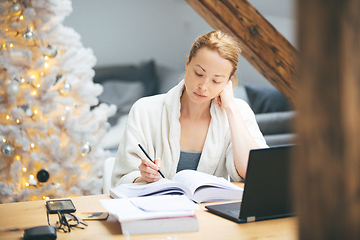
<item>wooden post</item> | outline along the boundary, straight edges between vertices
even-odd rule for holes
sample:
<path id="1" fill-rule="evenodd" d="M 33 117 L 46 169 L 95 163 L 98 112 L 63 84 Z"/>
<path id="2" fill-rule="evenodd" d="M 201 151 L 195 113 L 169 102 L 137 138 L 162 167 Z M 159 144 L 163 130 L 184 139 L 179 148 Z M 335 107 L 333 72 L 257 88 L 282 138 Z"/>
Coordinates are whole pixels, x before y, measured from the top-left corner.
<path id="1" fill-rule="evenodd" d="M 269 81 L 291 101 L 294 103 L 294 96 L 296 91 L 297 77 L 297 62 L 298 52 L 250 3 L 245 0 L 186 0 L 191 7 L 199 13 L 214 29 L 218 29 L 231 34 L 238 38 L 242 48 L 242 55 Z"/>
<path id="2" fill-rule="evenodd" d="M 337 239 L 360 239 L 360 0 L 352 0 L 331 1 L 325 0 L 298 0 L 300 62 L 297 103 L 298 111 L 296 127 L 299 145 L 295 152 L 293 164 L 294 195 L 296 209 L 299 215 L 299 229 L 300 239 L 308 240 Z"/>

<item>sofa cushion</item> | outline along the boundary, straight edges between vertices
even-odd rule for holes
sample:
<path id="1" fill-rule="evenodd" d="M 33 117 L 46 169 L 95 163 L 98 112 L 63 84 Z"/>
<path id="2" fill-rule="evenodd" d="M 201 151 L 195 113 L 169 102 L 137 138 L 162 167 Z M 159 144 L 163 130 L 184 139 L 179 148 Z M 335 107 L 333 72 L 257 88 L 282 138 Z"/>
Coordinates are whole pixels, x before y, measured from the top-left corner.
<path id="1" fill-rule="evenodd" d="M 131 65 L 121 65 L 101 67 L 94 67 L 95 72 L 94 81 L 96 83 L 102 83 L 108 80 L 116 81 L 124 81 L 128 82 L 139 81 L 144 84 L 144 96 L 148 96 L 153 95 L 159 93 L 159 86 L 158 77 L 156 71 L 156 66 L 154 60 L 149 61 L 144 63 L 139 66 Z"/>
<path id="2" fill-rule="evenodd" d="M 292 107 L 290 103 L 284 95 L 275 88 L 267 87 L 257 86 L 246 84 L 245 89 L 249 100 L 249 104 L 255 114 L 261 113 L 276 112 L 281 112 L 288 111 L 292 109 Z"/>
<path id="3" fill-rule="evenodd" d="M 295 111 L 288 111 L 284 112 L 279 112 L 263 113 L 257 114 L 255 115 L 256 119 L 256 120 L 263 135 L 268 135 L 281 134 L 293 132 L 293 124 L 295 116 Z"/>
<path id="4" fill-rule="evenodd" d="M 117 107 L 117 113 L 108 119 L 108 120 L 111 125 L 115 125 L 119 117 L 128 113 L 132 105 L 140 98 L 146 96 L 154 95 L 158 93 L 158 78 L 156 72 L 155 62 L 152 60 L 138 66 L 132 65 L 124 65 L 100 67 L 94 68 L 95 72 L 94 82 L 102 84 L 104 89 L 102 94 L 99 97 L 100 102 L 104 102 L 110 104 L 115 104 Z"/>

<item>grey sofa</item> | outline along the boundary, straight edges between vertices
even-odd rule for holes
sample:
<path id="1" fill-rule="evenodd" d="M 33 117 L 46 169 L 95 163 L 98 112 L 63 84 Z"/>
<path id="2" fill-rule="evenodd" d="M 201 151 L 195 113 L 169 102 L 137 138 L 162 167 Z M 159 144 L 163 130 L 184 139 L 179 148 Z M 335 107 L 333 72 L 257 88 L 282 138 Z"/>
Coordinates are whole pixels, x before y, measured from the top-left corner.
<path id="1" fill-rule="evenodd" d="M 296 135 L 293 130 L 293 124 L 296 114 L 294 108 L 290 103 L 278 90 L 273 87 L 267 87 L 244 84 L 246 85 L 239 86 L 235 92 L 235 96 L 243 99 L 248 102 L 255 114 L 256 119 L 261 131 L 265 137 L 266 141 L 269 146 L 276 146 L 281 145 L 296 144 Z"/>

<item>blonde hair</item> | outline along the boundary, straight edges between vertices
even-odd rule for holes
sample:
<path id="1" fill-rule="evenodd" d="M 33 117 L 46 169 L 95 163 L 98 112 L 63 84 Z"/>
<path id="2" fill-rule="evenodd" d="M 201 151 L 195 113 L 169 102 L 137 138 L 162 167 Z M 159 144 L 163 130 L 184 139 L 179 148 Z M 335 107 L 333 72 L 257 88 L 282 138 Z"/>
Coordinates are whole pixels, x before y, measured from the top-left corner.
<path id="1" fill-rule="evenodd" d="M 236 70 L 237 70 L 239 55 L 241 51 L 240 47 L 237 41 L 232 37 L 219 30 L 216 31 L 212 31 L 199 37 L 193 44 L 190 50 L 189 59 L 189 63 L 192 58 L 196 55 L 197 51 L 202 48 L 205 47 L 213 51 L 217 51 L 221 57 L 231 62 L 233 69 L 230 75 L 234 77 L 233 86 L 235 87 L 238 81 L 235 75 Z"/>

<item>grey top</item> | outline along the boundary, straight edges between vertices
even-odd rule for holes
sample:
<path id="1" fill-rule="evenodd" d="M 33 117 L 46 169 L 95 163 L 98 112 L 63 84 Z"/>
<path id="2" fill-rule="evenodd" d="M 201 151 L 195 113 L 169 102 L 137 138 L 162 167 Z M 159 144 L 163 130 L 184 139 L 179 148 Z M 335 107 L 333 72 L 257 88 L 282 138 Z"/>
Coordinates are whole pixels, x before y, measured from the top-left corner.
<path id="1" fill-rule="evenodd" d="M 196 170 L 201 156 L 201 152 L 183 151 L 182 149 L 180 152 L 180 157 L 177 168 L 177 172 L 187 169 Z"/>

